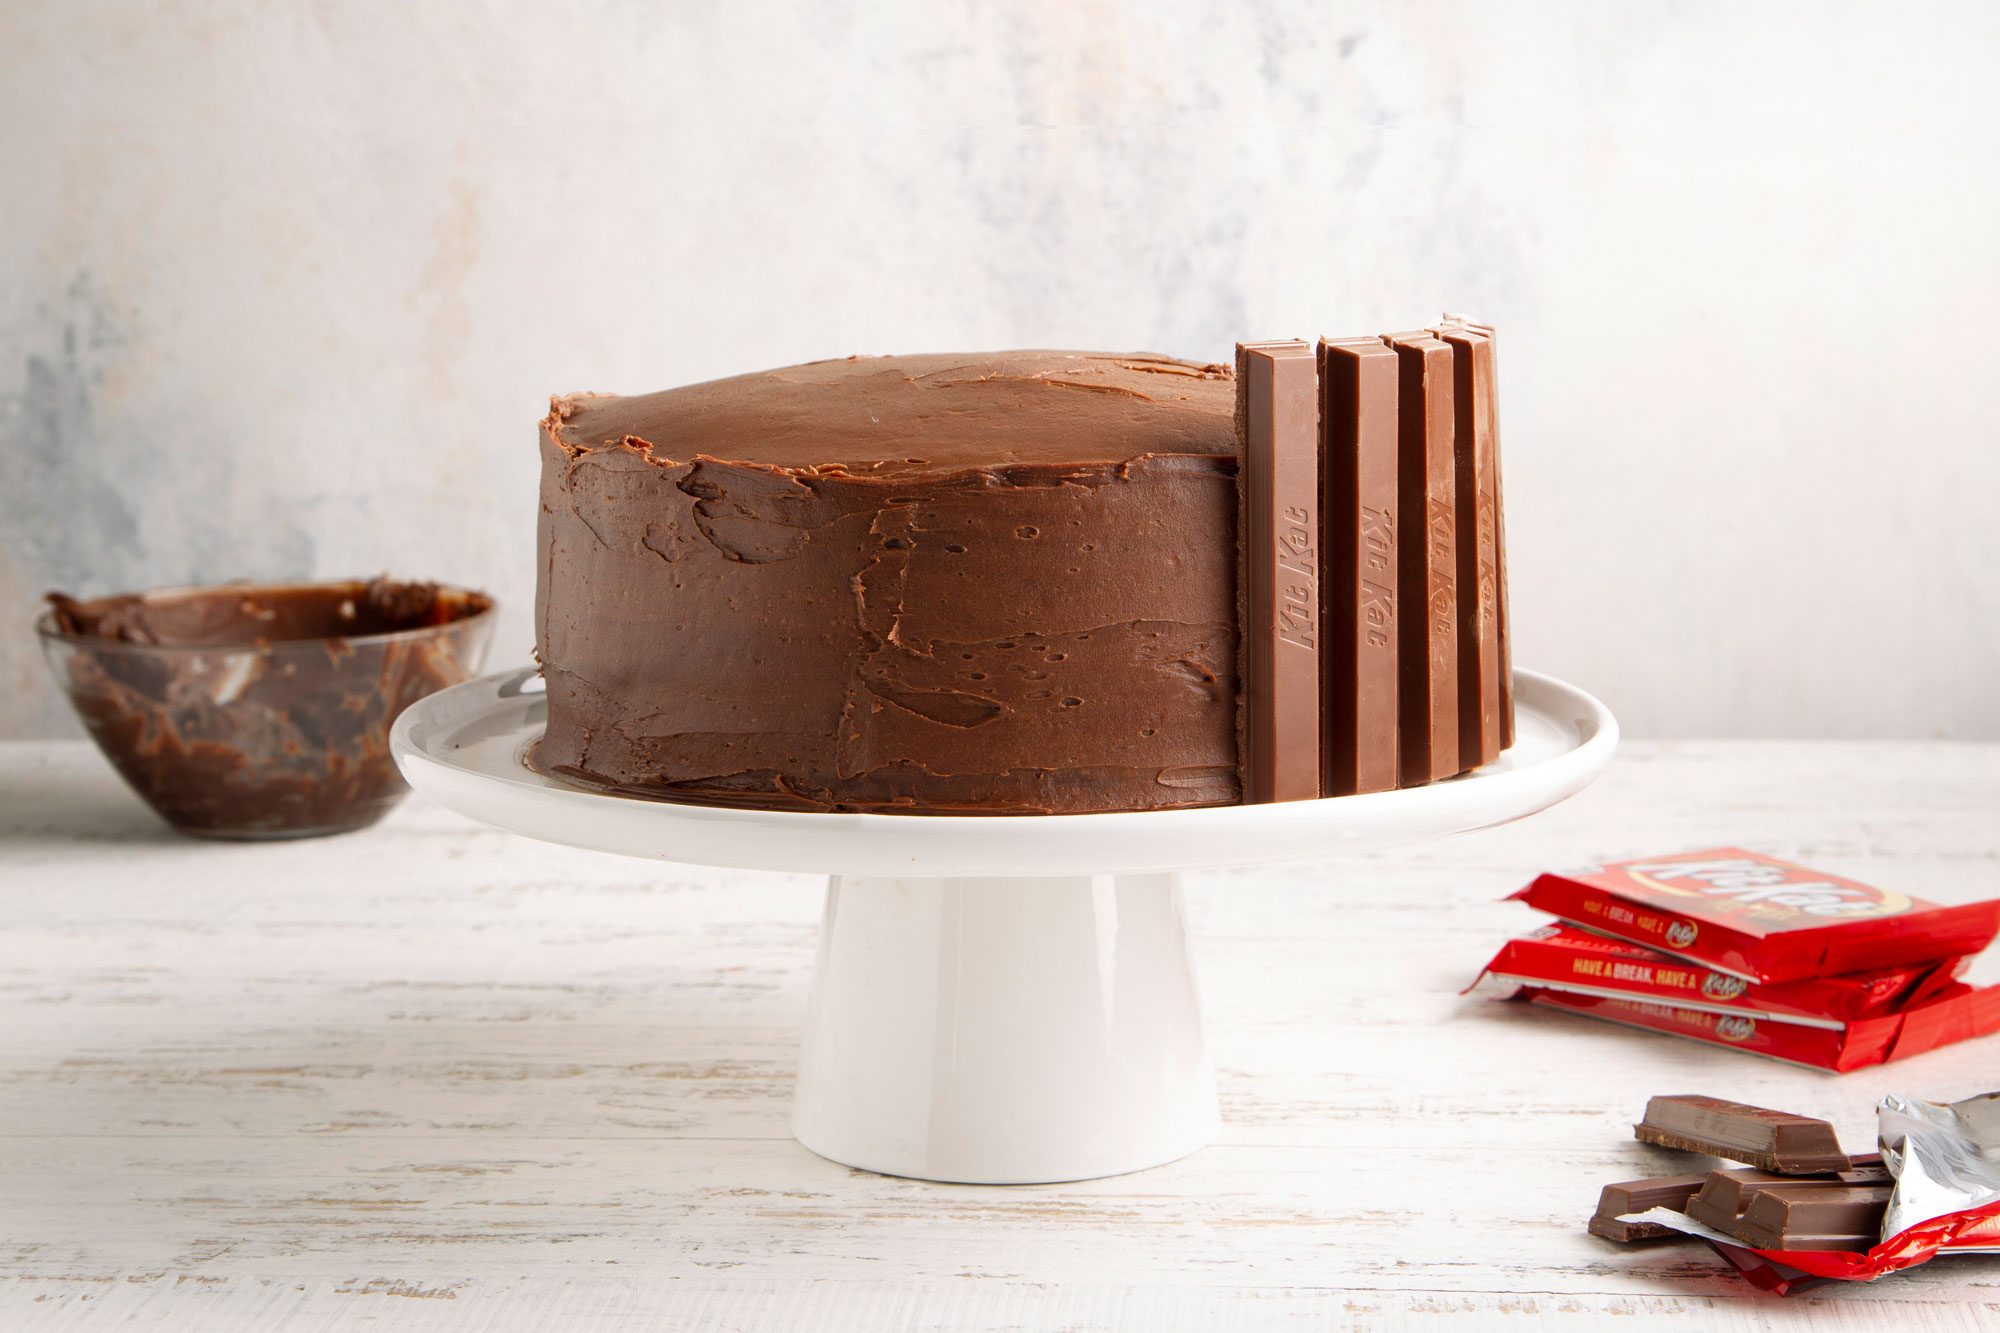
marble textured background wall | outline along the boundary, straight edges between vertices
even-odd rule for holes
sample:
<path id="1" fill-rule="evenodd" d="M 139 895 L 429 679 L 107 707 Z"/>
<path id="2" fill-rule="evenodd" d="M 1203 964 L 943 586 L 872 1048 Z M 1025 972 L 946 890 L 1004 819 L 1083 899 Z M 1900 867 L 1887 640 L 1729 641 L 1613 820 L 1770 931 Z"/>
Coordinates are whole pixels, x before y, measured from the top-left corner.
<path id="1" fill-rule="evenodd" d="M 38 594 L 236 577 L 390 571 L 483 583 L 509 604 L 496 665 L 527 657 L 536 420 L 552 390 L 648 388 L 846 352 L 1060 344 L 1224 357 L 1236 337 L 1373 331 L 1467 308 L 1500 324 L 1518 660 L 1598 689 L 1641 735 L 1998 736 L 2000 381 L 1989 368 L 1999 276 L 1999 9 L 1983 3 L 1739 4 L 924 3 L 844 13 L 845 5 L 69 3 L 0 12 L 0 256 L 0 736 L 70 732 L 24 628 Z"/>

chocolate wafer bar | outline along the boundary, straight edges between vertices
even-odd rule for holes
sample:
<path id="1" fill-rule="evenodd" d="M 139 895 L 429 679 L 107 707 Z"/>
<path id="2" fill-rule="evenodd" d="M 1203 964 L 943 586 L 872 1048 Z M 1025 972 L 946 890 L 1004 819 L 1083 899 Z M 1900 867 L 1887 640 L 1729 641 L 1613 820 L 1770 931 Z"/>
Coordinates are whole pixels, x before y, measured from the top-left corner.
<path id="1" fill-rule="evenodd" d="M 1321 794 L 1319 452 L 1317 359 L 1313 348 L 1300 340 L 1238 344 L 1237 427 L 1242 458 L 1242 540 L 1243 732 L 1241 754 L 1244 801 L 1250 803 L 1315 799 Z"/>
<path id="2" fill-rule="evenodd" d="M 1753 1193 L 1735 1227 L 1729 1233 L 1757 1250 L 1868 1250 L 1881 1240 L 1881 1228 L 1893 1186 L 1886 1184 L 1829 1187 L 1768 1186 Z"/>
<path id="3" fill-rule="evenodd" d="M 1456 510 L 1457 661 L 1460 768 L 1469 769 L 1494 760 L 1502 750 L 1502 694 L 1500 678 L 1498 478 L 1493 438 L 1494 396 L 1491 339 L 1467 325 L 1443 324 L 1433 332 L 1452 349 Z"/>
<path id="4" fill-rule="evenodd" d="M 1851 1161 L 1839 1147 L 1833 1127 L 1826 1121 L 1700 1095 L 1658 1095 L 1649 1101 L 1642 1121 L 1634 1126 L 1635 1136 L 1642 1142 L 1745 1162 L 1785 1176 L 1849 1170 Z"/>
<path id="5" fill-rule="evenodd" d="M 1683 1233 L 1657 1223 L 1620 1221 L 1621 1217 L 1662 1207 L 1684 1212 L 1690 1199 L 1704 1184 L 1706 1177 L 1699 1175 L 1681 1175 L 1615 1183 L 1603 1186 L 1596 1212 L 1589 1220 L 1586 1229 L 1591 1234 L 1620 1243 L 1689 1238 Z"/>
<path id="6" fill-rule="evenodd" d="M 1697 1221 L 1726 1234 L 1732 1234 L 1752 1198 L 1762 1189 L 1774 1186 L 1829 1189 L 1893 1184 L 1893 1179 L 1879 1160 L 1871 1165 L 1857 1165 L 1847 1170 L 1816 1176 L 1788 1176 L 1753 1168 L 1731 1168 L 1708 1173 L 1698 1190 L 1680 1211 Z"/>
<path id="7" fill-rule="evenodd" d="M 1488 373 L 1482 407 L 1490 425 L 1494 480 L 1495 547 L 1495 608 L 1498 633 L 1501 742 L 1502 749 L 1511 747 L 1515 738 L 1515 725 L 1506 568 L 1504 491 L 1502 480 L 1500 434 L 1497 395 L 1497 337 L 1493 326 L 1467 316 L 1446 313 L 1442 324 L 1476 333 L 1486 338 Z"/>
<path id="8" fill-rule="evenodd" d="M 1399 544 L 1399 721 L 1402 785 L 1417 785 L 1460 772 L 1458 671 L 1456 470 L 1453 449 L 1455 414 L 1451 348 L 1426 331 L 1383 336 L 1399 357 L 1399 494 L 1402 524 Z"/>
<path id="9" fill-rule="evenodd" d="M 1326 566 L 1322 584 L 1323 674 L 1323 794 L 1331 796 L 1394 789 L 1401 771 L 1398 735 L 1397 513 L 1399 357 L 1376 337 L 1320 341 L 1323 525 Z"/>

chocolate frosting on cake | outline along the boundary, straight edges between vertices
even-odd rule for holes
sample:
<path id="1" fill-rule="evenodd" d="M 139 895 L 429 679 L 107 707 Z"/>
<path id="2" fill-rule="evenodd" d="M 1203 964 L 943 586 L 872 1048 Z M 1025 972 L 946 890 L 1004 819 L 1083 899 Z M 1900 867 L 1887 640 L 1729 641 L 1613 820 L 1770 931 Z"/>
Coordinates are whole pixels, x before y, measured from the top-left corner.
<path id="1" fill-rule="evenodd" d="M 549 726 L 533 760 L 545 772 L 608 789 L 680 800 L 804 809 L 953 813 L 1059 813 L 1223 804 L 1237 802 L 1234 391 L 1229 368 L 1148 355 L 1033 351 L 826 361 L 636 397 L 579 395 L 555 399 L 544 426 L 537 645 L 549 687 Z"/>

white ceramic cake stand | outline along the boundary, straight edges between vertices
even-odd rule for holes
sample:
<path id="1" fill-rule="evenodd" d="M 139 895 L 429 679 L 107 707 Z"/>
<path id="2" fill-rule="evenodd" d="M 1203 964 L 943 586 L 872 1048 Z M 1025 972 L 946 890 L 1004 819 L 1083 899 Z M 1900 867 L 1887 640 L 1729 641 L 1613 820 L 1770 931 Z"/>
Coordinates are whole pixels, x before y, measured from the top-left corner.
<path id="1" fill-rule="evenodd" d="M 1618 738 L 1614 718 L 1595 698 L 1545 675 L 1516 673 L 1517 742 L 1497 763 L 1450 781 L 1403 791 L 1287 804 L 1049 817 L 957 817 L 806 813 L 717 808 L 622 797 L 566 786 L 527 769 L 522 754 L 545 726 L 546 702 L 532 668 L 463 683 L 419 701 L 395 723 L 391 749 L 413 787 L 475 821 L 556 843 L 699 865 L 830 874 L 793 1112 L 793 1132 L 808 1149 L 837 1162 L 888 1174 L 971 1184 L 1049 1182 L 1119 1174 L 1167 1162 L 1203 1146 L 1218 1126 L 1215 1090 L 1183 915 L 1178 871 L 1300 861 L 1466 832 L 1528 815 L 1578 792 L 1608 761 Z"/>

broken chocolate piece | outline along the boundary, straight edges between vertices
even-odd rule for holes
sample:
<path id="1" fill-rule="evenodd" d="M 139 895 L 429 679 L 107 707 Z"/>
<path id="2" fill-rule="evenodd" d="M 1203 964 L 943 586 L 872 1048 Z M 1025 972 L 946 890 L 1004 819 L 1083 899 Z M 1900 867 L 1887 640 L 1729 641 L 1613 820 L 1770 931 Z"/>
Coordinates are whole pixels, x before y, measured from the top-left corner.
<path id="1" fill-rule="evenodd" d="M 1402 527 L 1399 549 L 1399 719 L 1402 785 L 1417 785 L 1460 772 L 1457 616 L 1457 539 L 1452 350 L 1425 330 L 1383 337 L 1399 356 L 1399 493 Z"/>
<path id="2" fill-rule="evenodd" d="M 1737 1225 L 1729 1232 L 1753 1248 L 1767 1250 L 1830 1250 L 1867 1251 L 1880 1241 L 1882 1224 L 1893 1187 L 1889 1184 L 1828 1187 L 1781 1185 L 1762 1187 L 1752 1194 Z"/>
<path id="3" fill-rule="evenodd" d="M 1313 348 L 1300 340 L 1238 344 L 1238 433 L 1242 448 L 1243 542 L 1243 787 L 1245 803 L 1316 799 L 1321 793 L 1319 525 L 1320 485 L 1317 364 Z"/>
<path id="4" fill-rule="evenodd" d="M 1826 1121 L 1700 1095 L 1658 1095 L 1649 1101 L 1642 1121 L 1634 1126 L 1636 1137 L 1642 1142 L 1740 1161 L 1788 1176 L 1850 1169 L 1850 1159 L 1839 1148 L 1833 1127 Z"/>
<path id="5" fill-rule="evenodd" d="M 1320 342 L 1323 547 L 1327 564 L 1323 584 L 1323 791 L 1328 796 L 1389 790 L 1398 786 L 1400 767 L 1398 732 L 1397 515 L 1399 357 L 1377 338 L 1360 338 Z"/>
<path id="6" fill-rule="evenodd" d="M 1681 1175 L 1607 1184 L 1602 1190 L 1596 1212 L 1586 1226 L 1590 1234 L 1621 1243 L 1688 1238 L 1686 1234 L 1656 1223 L 1620 1221 L 1622 1217 L 1662 1207 L 1685 1212 L 1689 1200 L 1703 1185 L 1706 1178 L 1700 1175 Z"/>
<path id="7" fill-rule="evenodd" d="M 1773 1186 L 1795 1186 L 1802 1189 L 1819 1188 L 1845 1188 L 1860 1185 L 1892 1184 L 1892 1178 L 1879 1161 L 1871 1165 L 1857 1165 L 1847 1170 L 1815 1176 L 1788 1176 L 1753 1168 L 1724 1169 L 1709 1173 L 1696 1194 L 1681 1210 L 1691 1218 L 1726 1234 L 1731 1234 L 1752 1198 L 1762 1189 Z"/>
<path id="8" fill-rule="evenodd" d="M 1811 1180 L 1815 1177 L 1788 1177 L 1756 1168 L 1732 1168 L 1709 1173 L 1696 1193 L 1681 1210 L 1692 1219 L 1726 1234 L 1731 1234 L 1751 1194 L 1761 1185 L 1779 1183 L 1789 1180 Z"/>

